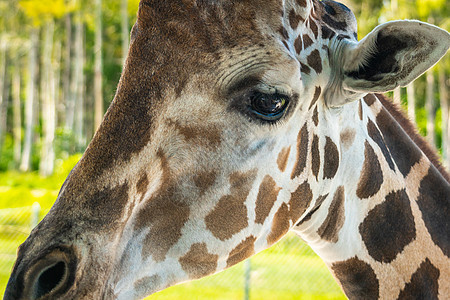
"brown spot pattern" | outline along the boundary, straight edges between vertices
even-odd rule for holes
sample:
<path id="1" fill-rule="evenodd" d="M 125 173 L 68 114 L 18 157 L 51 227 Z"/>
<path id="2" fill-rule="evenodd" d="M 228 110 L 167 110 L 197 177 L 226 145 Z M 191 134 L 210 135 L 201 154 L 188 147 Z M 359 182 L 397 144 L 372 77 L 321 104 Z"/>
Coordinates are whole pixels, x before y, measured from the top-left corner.
<path id="1" fill-rule="evenodd" d="M 144 194 L 146 191 L 149 183 L 147 175 L 144 171 L 141 176 L 136 185 L 136 189 L 139 194 Z"/>
<path id="2" fill-rule="evenodd" d="M 317 39 L 318 35 L 318 28 L 315 22 L 312 18 L 309 18 L 309 26 L 313 33 L 315 38 Z"/>
<path id="3" fill-rule="evenodd" d="M 320 161 L 319 142 L 319 138 L 318 136 L 314 134 L 312 142 L 311 150 L 312 160 L 312 167 L 311 165 L 313 175 L 316 177 L 316 181 L 318 178 L 318 176 L 320 168 Z"/>
<path id="4" fill-rule="evenodd" d="M 345 200 L 345 191 L 343 185 L 337 188 L 332 201 L 328 210 L 328 214 L 322 225 L 319 228 L 317 232 L 322 239 L 335 243 L 338 241 L 338 234 L 340 230 L 344 224 L 345 218 L 345 210 L 344 206 Z"/>
<path id="5" fill-rule="evenodd" d="M 302 49 L 302 41 L 300 36 L 298 36 L 294 42 L 294 47 L 297 54 L 301 54 L 300 53 Z"/>
<path id="6" fill-rule="evenodd" d="M 215 183 L 216 177 L 217 176 L 216 171 L 212 170 L 210 171 L 206 171 L 198 173 L 200 174 L 195 174 L 193 178 L 194 182 L 194 184 L 198 187 L 200 191 L 200 195 L 202 195 Z"/>
<path id="7" fill-rule="evenodd" d="M 278 31 L 283 38 L 284 40 L 288 40 L 289 38 L 288 32 L 285 27 L 281 26 Z"/>
<path id="8" fill-rule="evenodd" d="M 309 107 L 310 110 L 315 103 L 316 103 L 320 96 L 321 92 L 321 88 L 320 86 L 316 86 L 315 89 L 314 95 Z"/>
<path id="9" fill-rule="evenodd" d="M 360 99 L 358 102 L 358 113 L 360 120 L 363 120 L 363 115 L 362 106 L 362 102 Z"/>
<path id="10" fill-rule="evenodd" d="M 302 37 L 303 43 L 303 48 L 305 49 L 309 47 L 313 44 L 313 40 L 310 38 L 308 34 L 304 34 Z"/>
<path id="11" fill-rule="evenodd" d="M 417 133 L 416 125 L 411 122 L 405 115 L 401 108 L 397 106 L 385 96 L 381 94 L 375 94 L 384 107 L 400 125 L 406 133 L 412 140 L 423 152 L 446 180 L 450 183 L 450 175 L 440 162 L 440 159 L 438 154 L 418 132 Z"/>
<path id="12" fill-rule="evenodd" d="M 323 178 L 326 179 L 328 178 L 331 179 L 334 177 L 338 169 L 339 165 L 339 153 L 337 147 L 330 137 L 326 137 L 326 140 L 324 156 L 324 173 Z"/>
<path id="13" fill-rule="evenodd" d="M 306 180 L 292 193 L 289 203 L 290 215 L 290 219 L 295 223 L 305 211 L 309 206 L 312 200 L 313 194 L 309 184 Z"/>
<path id="14" fill-rule="evenodd" d="M 367 128 L 369 136 L 373 139 L 372 140 L 376 142 L 379 147 L 391 170 L 395 170 L 395 166 L 390 153 L 386 146 L 386 144 L 380 132 L 374 123 L 370 120 L 368 120 Z"/>
<path id="15" fill-rule="evenodd" d="M 312 119 L 316 127 L 317 126 L 318 126 L 319 121 L 318 116 L 318 112 L 317 105 L 314 110 Z"/>
<path id="16" fill-rule="evenodd" d="M 422 180 L 420 184 L 419 191 L 420 194 L 417 200 L 417 203 L 421 212 L 426 227 L 434 243 L 439 246 L 447 257 L 450 257 L 450 224 L 449 220 L 450 212 L 450 187 L 449 185 L 433 166 L 431 166 L 426 176 Z"/>
<path id="17" fill-rule="evenodd" d="M 321 26 L 322 38 L 323 39 L 330 39 L 335 36 L 336 33 L 328 27 L 326 26 Z"/>
<path id="18" fill-rule="evenodd" d="M 340 137 L 341 144 L 347 149 L 353 144 L 355 138 L 356 132 L 355 130 L 350 128 L 347 128 L 341 132 Z"/>
<path id="19" fill-rule="evenodd" d="M 322 72 L 322 62 L 321 58 L 320 53 L 316 48 L 315 50 L 313 50 L 307 58 L 307 62 L 310 67 L 315 70 L 316 73 L 319 74 Z"/>
<path id="20" fill-rule="evenodd" d="M 260 186 L 256 202 L 255 215 L 256 213 L 255 221 L 256 223 L 263 224 L 270 212 L 273 206 L 276 201 L 278 194 L 281 188 L 276 185 L 276 183 L 270 175 L 266 175 L 263 180 Z"/>
<path id="21" fill-rule="evenodd" d="M 297 160 L 292 173 L 291 175 L 291 179 L 292 179 L 301 174 L 306 166 L 307 155 L 308 149 L 308 134 L 307 125 L 306 122 L 300 131 L 297 138 L 297 156 L 298 154 Z"/>
<path id="22" fill-rule="evenodd" d="M 416 299 L 438 299 L 438 295 L 439 289 L 438 280 L 440 275 L 440 271 L 432 264 L 427 257 L 421 264 L 417 271 L 412 275 L 410 282 L 406 284 L 404 288 L 400 293 L 398 298 L 399 300 Z"/>
<path id="23" fill-rule="evenodd" d="M 328 196 L 328 194 L 324 194 L 326 195 L 322 195 L 317 198 L 313 207 L 308 213 L 296 226 L 299 226 L 305 222 L 309 221 L 314 213 L 317 211 Z"/>
<path id="24" fill-rule="evenodd" d="M 291 27 L 294 31 L 298 26 L 299 22 L 304 22 L 304 18 L 300 15 L 296 14 L 295 10 L 294 9 L 291 9 L 290 13 L 289 11 L 289 22 L 291 26 Z"/>
<path id="25" fill-rule="evenodd" d="M 145 258 L 151 255 L 155 261 L 160 261 L 164 260 L 167 253 L 172 246 L 178 241 L 181 236 L 181 230 L 189 218 L 190 210 L 188 205 L 184 203 L 178 191 L 172 187 L 168 187 L 151 199 L 146 204 L 139 212 L 136 220 L 135 228 L 140 229 L 146 227 L 150 227 L 150 232 L 143 241 L 142 256 Z"/>
<path id="26" fill-rule="evenodd" d="M 328 25 L 332 28 L 335 29 L 342 30 L 346 30 L 347 25 L 346 22 L 337 21 L 328 15 L 326 14 L 325 13 L 322 17 L 322 20 Z"/>
<path id="27" fill-rule="evenodd" d="M 280 152 L 277 159 L 277 164 L 280 171 L 283 172 L 285 171 L 287 164 L 291 148 L 292 147 L 284 147 Z"/>
<path id="28" fill-rule="evenodd" d="M 311 70 L 310 69 L 308 66 L 300 62 L 301 68 L 301 72 L 305 73 L 305 74 L 309 75 Z"/>
<path id="29" fill-rule="evenodd" d="M 84 215 L 79 217 L 79 221 L 83 220 L 85 222 L 93 226 L 99 230 L 100 228 L 107 227 L 111 228 L 118 224 L 118 216 L 122 216 L 125 207 L 128 201 L 128 193 L 129 189 L 127 181 L 123 184 L 110 188 L 106 187 L 101 190 L 94 192 L 92 195 L 90 191 L 85 191 L 84 195 L 81 196 L 81 206 L 79 211 Z"/>
<path id="30" fill-rule="evenodd" d="M 210 230 L 215 237 L 224 240 L 231 238 L 236 233 L 248 226 L 247 209 L 244 203 L 252 186 L 252 184 L 256 176 L 256 169 L 245 173 L 236 172 L 230 175 L 230 194 L 221 197 L 215 207 L 205 218 L 206 227 Z"/>
<path id="31" fill-rule="evenodd" d="M 286 203 L 283 203 L 278 210 L 275 215 L 273 221 L 271 231 L 267 238 L 267 241 L 270 246 L 280 239 L 289 231 L 290 225 L 290 214 L 289 209 Z"/>
<path id="32" fill-rule="evenodd" d="M 184 137 L 187 142 L 194 143 L 206 146 L 217 148 L 221 143 L 221 133 L 219 129 L 211 126 L 206 127 L 204 126 L 194 126 L 182 125 L 177 121 L 172 121 L 172 119 L 169 123 L 177 128 L 178 132 Z"/>
<path id="33" fill-rule="evenodd" d="M 361 236 L 370 256 L 380 262 L 389 263 L 394 260 L 397 255 L 416 237 L 415 224 L 410 205 L 410 201 L 405 190 L 400 190 L 391 193 L 386 196 L 385 201 L 377 205 L 370 211 L 364 221 L 360 224 L 359 229 Z"/>
<path id="34" fill-rule="evenodd" d="M 368 94 L 363 98 L 365 102 L 368 106 L 370 106 L 375 103 L 377 99 L 374 94 Z"/>
<path id="35" fill-rule="evenodd" d="M 307 5 L 307 0 L 297 0 L 297 4 L 301 7 L 306 7 Z"/>
<path id="36" fill-rule="evenodd" d="M 405 176 L 407 176 L 412 166 L 418 162 L 422 158 L 422 153 L 400 126 L 385 109 L 382 109 L 376 117 L 376 121 L 382 133 L 387 146 L 390 150 L 392 157 L 401 173 Z"/>
<path id="37" fill-rule="evenodd" d="M 218 255 L 210 254 L 205 243 L 196 243 L 191 246 L 189 251 L 183 256 L 179 260 L 180 264 L 183 269 L 188 275 L 190 279 L 197 279 L 211 274 L 216 271 L 217 265 Z"/>
<path id="38" fill-rule="evenodd" d="M 253 236 L 249 236 L 231 251 L 227 260 L 227 268 L 238 263 L 251 256 L 255 253 L 254 248 L 254 244 L 257 238 Z"/>
<path id="39" fill-rule="evenodd" d="M 341 284 L 346 296 L 350 299 L 355 299 L 376 300 L 379 296 L 379 282 L 375 273 L 369 264 L 355 257 L 353 257 L 345 261 L 334 263 L 332 264 L 331 269 Z"/>
<path id="40" fill-rule="evenodd" d="M 374 150 L 370 145 L 368 141 L 365 141 L 365 149 L 364 153 L 365 157 L 356 193 L 358 197 L 362 199 L 371 197 L 377 193 L 380 189 L 383 182 L 383 173 L 379 162 Z"/>
<path id="41" fill-rule="evenodd" d="M 137 298 L 141 298 L 145 297 L 150 290 L 161 283 L 161 278 L 157 275 L 153 275 L 151 276 L 147 276 L 142 278 L 138 280 L 134 283 L 134 289 L 135 295 L 133 295 Z"/>

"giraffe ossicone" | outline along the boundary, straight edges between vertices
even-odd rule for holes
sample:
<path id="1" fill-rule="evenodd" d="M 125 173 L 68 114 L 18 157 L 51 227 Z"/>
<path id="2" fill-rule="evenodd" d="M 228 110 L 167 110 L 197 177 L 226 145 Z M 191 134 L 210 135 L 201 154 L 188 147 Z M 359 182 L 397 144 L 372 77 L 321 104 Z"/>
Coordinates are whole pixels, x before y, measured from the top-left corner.
<path id="1" fill-rule="evenodd" d="M 5 294 L 6 299 L 139 299 L 178 283 L 203 277 L 221 271 L 271 246 L 292 229 L 322 257 L 350 299 L 445 298 L 450 294 L 449 204 L 450 200 L 449 174 L 440 165 L 436 154 L 415 131 L 410 122 L 384 97 L 373 92 L 383 92 L 407 84 L 436 63 L 450 48 L 450 33 L 431 25 L 416 21 L 397 21 L 381 25 L 361 41 L 357 41 L 355 17 L 346 6 L 329 0 L 167 1 L 142 0 L 131 36 L 131 45 L 116 95 L 101 125 L 80 161 L 67 178 L 52 209 L 21 246 Z"/>

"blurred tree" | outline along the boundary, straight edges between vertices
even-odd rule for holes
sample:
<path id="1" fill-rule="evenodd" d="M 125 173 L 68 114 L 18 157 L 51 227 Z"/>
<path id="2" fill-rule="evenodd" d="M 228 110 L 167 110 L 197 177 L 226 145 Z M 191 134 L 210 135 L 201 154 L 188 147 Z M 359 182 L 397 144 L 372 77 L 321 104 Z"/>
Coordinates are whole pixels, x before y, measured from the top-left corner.
<path id="1" fill-rule="evenodd" d="M 6 52 L 7 45 L 6 38 L 6 34 L 3 32 L 0 37 L 0 149 L 2 148 L 4 137 L 4 133 L 6 125 L 6 118 L 7 96 L 7 83 L 6 68 L 7 70 L 6 62 L 7 50 Z"/>
<path id="2" fill-rule="evenodd" d="M 31 43 L 28 55 L 28 72 L 27 93 L 25 107 L 25 133 L 23 150 L 21 159 L 20 170 L 23 171 L 29 171 L 31 166 L 31 158 L 32 144 L 34 133 L 34 119 L 35 121 L 34 113 L 35 103 L 37 94 L 35 84 L 38 70 L 37 69 L 37 57 L 39 38 L 39 32 L 38 28 L 33 27 L 29 29 L 30 33 L 30 41 Z"/>
<path id="3" fill-rule="evenodd" d="M 124 63 L 127 56 L 129 41 L 129 36 L 128 5 L 128 0 L 121 0 L 121 13 L 122 23 L 121 22 L 122 31 L 121 29 L 122 35 L 122 57 L 123 63 Z"/>
<path id="4" fill-rule="evenodd" d="M 135 20 L 139 0 L 90 1 L 86 0 L 0 0 L 0 44 L 7 45 L 0 48 L 0 97 L 1 107 L 9 115 L 0 119 L 0 143 L 9 138 L 9 142 L 0 151 L 9 151 L 8 157 L 20 159 L 20 170 L 40 169 L 41 174 L 51 173 L 51 161 L 66 157 L 77 151 L 83 151 L 94 133 L 114 95 L 128 49 L 130 29 Z M 394 19 L 415 18 L 426 21 L 432 19 L 434 24 L 449 30 L 450 21 L 448 0 L 344 0 L 356 15 L 359 27 L 358 33 L 361 39 L 379 23 Z M 450 67 L 448 59 L 434 70 L 434 109 L 431 113 L 442 117 L 435 120 L 437 144 L 442 140 L 442 147 L 445 157 L 450 158 L 448 143 L 450 133 L 448 127 L 448 76 Z M 424 108 L 427 86 L 424 75 L 407 88 L 405 93 L 396 98 L 407 104 L 409 117 L 418 121 L 421 133 L 426 134 L 427 113 Z"/>
<path id="5" fill-rule="evenodd" d="M 94 50 L 95 54 L 95 74 L 94 81 L 95 115 L 95 128 L 97 129 L 100 125 L 103 118 L 104 110 L 102 85 L 103 87 L 102 66 L 103 64 L 102 55 L 102 1 L 101 0 L 95 0 L 95 46 Z"/>
<path id="6" fill-rule="evenodd" d="M 15 167 L 19 166 L 20 162 L 21 154 L 22 123 L 21 106 L 21 66 L 19 52 L 17 51 L 14 57 L 14 63 L 12 85 L 13 111 L 13 128 L 14 150 L 14 163 Z"/>

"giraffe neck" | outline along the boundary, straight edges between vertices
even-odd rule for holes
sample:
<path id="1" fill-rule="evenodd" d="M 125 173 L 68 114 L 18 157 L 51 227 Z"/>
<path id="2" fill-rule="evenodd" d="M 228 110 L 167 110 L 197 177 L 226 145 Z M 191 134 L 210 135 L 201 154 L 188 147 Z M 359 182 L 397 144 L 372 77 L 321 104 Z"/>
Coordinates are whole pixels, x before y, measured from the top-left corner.
<path id="1" fill-rule="evenodd" d="M 445 274 L 449 274 L 448 225 L 442 226 L 447 223 L 450 187 L 446 179 L 393 118 L 376 97 L 370 94 L 365 99 L 345 106 L 346 111 L 340 111 L 340 119 L 333 119 L 332 115 L 321 117 L 329 119 L 327 123 L 335 125 L 327 138 L 336 141 L 336 154 L 326 143 L 321 155 L 326 163 L 338 165 L 335 176 L 331 181 L 326 178 L 326 167 L 316 176 L 325 183 L 316 190 L 314 201 L 294 229 L 324 260 L 350 298 L 391 298 L 395 295 L 406 296 L 418 289 L 430 292 L 429 296 L 436 296 L 449 288 L 444 282 Z M 314 171 L 315 156 L 314 133 L 311 149 L 311 164 Z M 355 127 L 346 124 L 360 124 Z M 320 125 L 315 130 L 320 132 Z"/>

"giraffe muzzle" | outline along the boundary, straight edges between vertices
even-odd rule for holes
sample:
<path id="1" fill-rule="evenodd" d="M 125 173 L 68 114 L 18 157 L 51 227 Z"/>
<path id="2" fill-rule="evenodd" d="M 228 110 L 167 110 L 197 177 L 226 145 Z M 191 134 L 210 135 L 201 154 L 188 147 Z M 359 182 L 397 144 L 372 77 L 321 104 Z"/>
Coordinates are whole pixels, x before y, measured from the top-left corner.
<path id="1" fill-rule="evenodd" d="M 26 265 L 14 280 L 11 276 L 5 295 L 5 299 L 56 299 L 63 298 L 63 296 L 70 288 L 74 283 L 77 261 L 76 257 L 71 249 L 67 248 L 57 248 L 38 259 L 31 262 L 30 266 L 27 271 Z"/>

